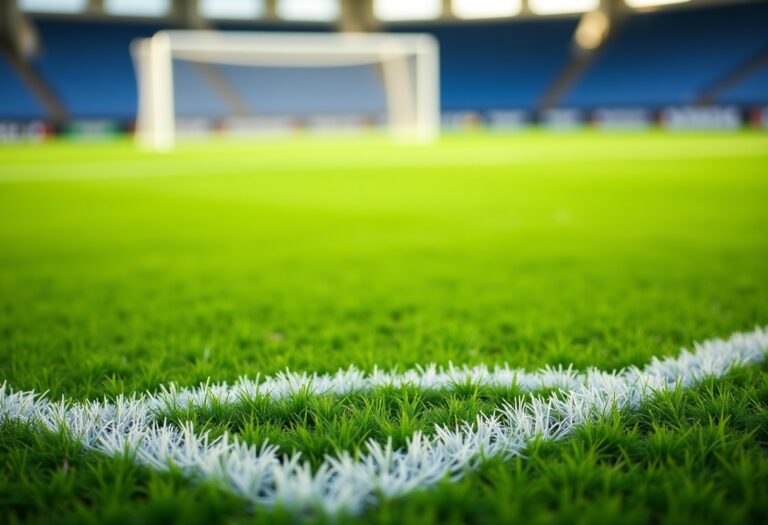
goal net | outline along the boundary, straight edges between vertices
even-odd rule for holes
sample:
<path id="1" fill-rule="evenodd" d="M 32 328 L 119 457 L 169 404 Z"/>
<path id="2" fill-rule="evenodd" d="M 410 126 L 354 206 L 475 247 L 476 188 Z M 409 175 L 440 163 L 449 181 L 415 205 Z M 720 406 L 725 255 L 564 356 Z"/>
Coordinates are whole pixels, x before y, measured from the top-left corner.
<path id="1" fill-rule="evenodd" d="M 216 129 L 232 133 L 285 131 L 298 127 L 344 129 L 382 126 L 395 138 L 428 143 L 438 137 L 440 125 L 439 98 L 439 59 L 437 42 L 429 35 L 231 32 L 227 31 L 171 31 L 159 31 L 150 38 L 135 40 L 131 47 L 137 78 L 139 99 L 135 138 L 144 147 L 158 151 L 171 150 L 180 136 Z"/>

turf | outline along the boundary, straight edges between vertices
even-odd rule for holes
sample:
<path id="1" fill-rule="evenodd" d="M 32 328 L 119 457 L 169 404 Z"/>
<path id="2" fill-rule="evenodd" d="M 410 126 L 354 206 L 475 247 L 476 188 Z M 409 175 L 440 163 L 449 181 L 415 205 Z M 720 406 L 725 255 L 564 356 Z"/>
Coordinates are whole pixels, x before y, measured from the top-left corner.
<path id="1" fill-rule="evenodd" d="M 614 368 L 673 353 L 690 342 L 768 324 L 768 136 L 754 133 L 719 135 L 578 133 L 557 135 L 531 134 L 448 136 L 436 147 L 395 146 L 379 140 L 308 139 L 294 142 L 188 144 L 163 157 L 139 153 L 128 143 L 4 147 L 0 152 L 0 378 L 16 387 L 81 399 L 151 389 L 173 380 L 185 385 L 290 369 L 329 372 L 353 363 L 365 369 L 427 363 L 508 363 L 532 369 L 549 363 Z M 385 522 L 569 522 L 625 519 L 635 522 L 764 521 L 768 515 L 762 496 L 768 492 L 767 378 L 764 370 L 747 370 L 721 381 L 649 403 L 639 414 L 627 414 L 583 430 L 571 441 L 533 448 L 527 460 L 490 464 L 464 481 L 372 509 L 363 519 Z M 293 519 L 280 513 L 265 514 L 216 489 L 170 475 L 154 474 L 119 460 L 80 455 L 73 444 L 5 423 L 0 448 L 0 504 L 4 521 L 231 522 Z M 301 398 L 268 408 L 258 405 L 171 415 L 217 432 L 232 431 L 255 443 L 268 439 L 287 451 L 298 450 L 316 462 L 327 452 L 358 449 L 367 437 L 404 439 L 415 430 L 465 419 L 519 393 L 468 388 L 448 395 L 395 390 L 345 399 Z"/>

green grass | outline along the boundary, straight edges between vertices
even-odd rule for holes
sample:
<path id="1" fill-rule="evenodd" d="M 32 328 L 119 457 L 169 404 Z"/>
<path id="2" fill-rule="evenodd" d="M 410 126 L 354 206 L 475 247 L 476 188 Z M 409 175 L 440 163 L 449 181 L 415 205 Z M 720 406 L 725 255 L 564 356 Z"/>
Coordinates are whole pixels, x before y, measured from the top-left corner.
<path id="1" fill-rule="evenodd" d="M 171 381 L 187 385 L 292 369 L 324 372 L 354 364 L 366 369 L 427 363 L 508 363 L 529 368 L 558 363 L 611 368 L 647 362 L 651 356 L 673 354 L 690 342 L 768 324 L 768 135 L 744 133 L 723 135 L 573 133 L 559 135 L 531 134 L 450 136 L 432 148 L 397 146 L 374 140 L 191 144 L 163 157 L 139 153 L 129 143 L 20 146 L 0 148 L 0 382 L 79 399 L 150 389 Z M 535 445 L 524 460 L 490 463 L 461 482 L 384 504 L 362 518 L 374 522 L 635 522 L 758 522 L 768 520 L 768 376 L 765 369 L 752 369 L 650 402 L 643 410 L 588 427 L 564 443 Z M 217 489 L 172 475 L 148 472 L 125 461 L 81 454 L 73 443 L 8 423 L 0 427 L 0 520 L 14 522 L 241 522 L 292 519 L 279 512 L 266 514 Z M 257 400 L 250 405 L 170 414 L 216 432 L 237 432 L 253 443 L 267 439 L 318 462 L 326 452 L 358 449 L 366 439 L 392 436 L 398 444 L 414 431 L 466 419 L 518 393 L 467 388 L 451 394 L 386 391 L 341 399 L 298 398 L 268 408 Z"/>

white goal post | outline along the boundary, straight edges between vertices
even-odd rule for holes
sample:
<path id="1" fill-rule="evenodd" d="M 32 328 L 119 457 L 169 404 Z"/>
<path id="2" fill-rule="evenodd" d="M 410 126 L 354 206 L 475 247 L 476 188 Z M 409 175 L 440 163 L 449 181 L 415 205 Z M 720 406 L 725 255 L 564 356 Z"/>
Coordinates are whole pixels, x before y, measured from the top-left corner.
<path id="1" fill-rule="evenodd" d="M 172 150 L 176 141 L 176 116 L 174 96 L 174 60 L 223 65 L 299 68 L 336 67 L 364 65 L 380 65 L 386 104 L 387 126 L 392 136 L 404 140 L 428 142 L 438 138 L 440 127 L 439 54 L 437 41 L 429 34 L 377 34 L 245 32 L 194 30 L 170 30 L 157 32 L 153 37 L 133 41 L 131 48 L 137 76 L 138 94 L 138 112 L 136 122 L 136 139 L 141 146 L 157 151 Z M 307 98 L 312 96 L 312 85 L 307 85 Z M 253 94 L 258 97 L 259 85 L 254 85 Z"/>

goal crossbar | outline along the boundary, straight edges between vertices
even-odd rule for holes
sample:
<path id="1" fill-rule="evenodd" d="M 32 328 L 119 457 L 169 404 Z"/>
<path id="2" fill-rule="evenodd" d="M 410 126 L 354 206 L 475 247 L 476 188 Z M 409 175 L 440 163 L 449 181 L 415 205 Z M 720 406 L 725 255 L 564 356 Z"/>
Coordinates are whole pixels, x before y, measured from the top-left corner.
<path id="1" fill-rule="evenodd" d="M 336 67 L 381 64 L 387 103 L 387 111 L 390 131 L 394 137 L 423 142 L 433 141 L 438 135 L 440 124 L 439 101 L 439 52 L 436 40 L 429 34 L 398 35 L 378 33 L 353 34 L 236 32 L 197 30 L 165 30 L 147 38 L 133 41 L 132 48 L 140 95 L 135 137 L 142 146 L 159 151 L 171 149 L 176 141 L 174 98 L 173 60 L 244 66 L 279 67 Z"/>

